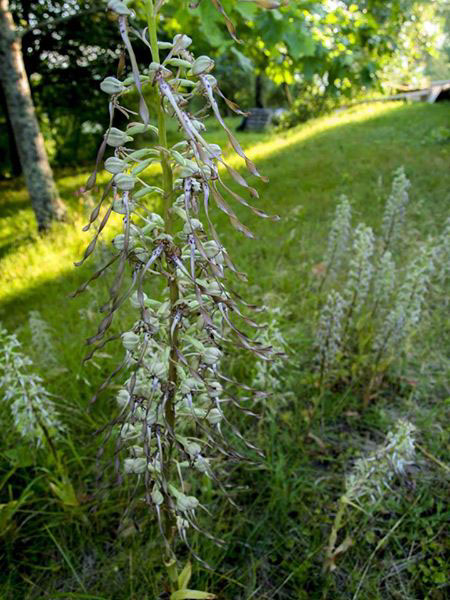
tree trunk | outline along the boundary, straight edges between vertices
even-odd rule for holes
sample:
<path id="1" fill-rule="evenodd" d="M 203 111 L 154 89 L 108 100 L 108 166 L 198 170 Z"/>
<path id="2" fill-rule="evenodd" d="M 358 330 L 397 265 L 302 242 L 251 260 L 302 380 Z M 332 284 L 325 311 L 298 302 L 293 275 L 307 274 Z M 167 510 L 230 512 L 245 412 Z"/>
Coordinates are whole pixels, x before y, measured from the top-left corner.
<path id="1" fill-rule="evenodd" d="M 9 115 L 7 107 L 6 98 L 0 80 L 0 106 L 5 115 L 9 150 L 9 155 L 11 168 L 11 172 L 13 177 L 17 177 L 22 174 L 22 170 L 16 142 L 12 125 Z"/>
<path id="2" fill-rule="evenodd" d="M 283 82 L 283 84 L 282 84 L 289 107 L 291 107 L 293 103 L 293 100 L 291 92 L 288 84 L 286 83 L 288 82 Z"/>
<path id="3" fill-rule="evenodd" d="M 263 83 L 262 74 L 257 74 L 255 80 L 255 107 L 259 108 L 263 108 Z"/>
<path id="4" fill-rule="evenodd" d="M 21 49 L 20 37 L 17 33 L 9 7 L 8 0 L 0 0 L 0 78 L 6 99 L 9 117 L 11 122 L 27 187 L 36 217 L 39 231 L 47 230 L 53 220 L 64 220 L 66 213 L 64 206 L 59 198 L 45 149 L 43 137 L 40 131 L 31 97 L 30 87 L 26 74 Z"/>

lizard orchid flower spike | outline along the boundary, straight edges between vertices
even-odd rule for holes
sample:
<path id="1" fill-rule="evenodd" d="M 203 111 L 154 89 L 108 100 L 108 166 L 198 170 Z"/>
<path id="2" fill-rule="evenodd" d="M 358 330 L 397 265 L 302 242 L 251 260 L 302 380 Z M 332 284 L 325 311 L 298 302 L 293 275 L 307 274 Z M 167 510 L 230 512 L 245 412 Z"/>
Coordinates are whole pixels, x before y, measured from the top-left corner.
<path id="1" fill-rule="evenodd" d="M 196 516 L 203 508 L 196 482 L 207 476 L 225 491 L 216 474 L 215 465 L 224 460 L 248 460 L 248 452 L 260 453 L 230 422 L 228 407 L 232 405 L 251 415 L 249 401 L 260 393 L 225 376 L 221 365 L 228 350 L 239 347 L 268 362 L 274 354 L 271 347 L 248 336 L 243 330 L 262 328 L 248 315 L 250 308 L 229 286 L 230 275 L 246 280 L 232 260 L 214 225 L 213 206 L 226 214 L 235 230 L 252 239 L 253 233 L 240 220 L 225 196 L 265 219 L 278 220 L 252 204 L 258 200 L 258 191 L 234 168 L 225 161 L 220 147 L 204 139 L 205 117 L 212 113 L 224 130 L 232 146 L 252 175 L 263 179 L 219 113 L 218 97 L 237 113 L 242 114 L 238 107 L 223 95 L 213 73 L 214 61 L 206 55 L 196 57 L 191 50 L 192 39 L 184 33 L 176 35 L 172 42 L 157 42 L 158 13 L 164 2 L 144 1 L 149 26 L 143 32 L 133 31 L 151 49 L 148 71 L 140 74 L 129 37 L 131 13 L 126 2 L 112 1 L 107 6 L 117 14 L 120 33 L 129 57 L 131 75 L 121 80 L 108 76 L 99 86 L 109 96 L 110 122 L 98 154 L 96 168 L 85 189 L 92 187 L 108 146 L 113 153 L 103 163 L 111 178 L 97 207 L 93 211 L 85 231 L 99 218 L 103 205 L 108 203 L 97 231 L 79 264 L 85 261 L 94 250 L 99 236 L 113 211 L 122 216 L 122 232 L 113 240 L 114 257 L 74 294 L 80 293 L 115 262 L 117 269 L 104 319 L 88 342 L 93 347 L 87 358 L 117 336 L 107 336 L 116 311 L 125 307 L 134 313 L 134 325 L 120 336 L 125 354 L 121 363 L 99 389 L 105 389 L 112 377 L 121 372 L 123 384 L 116 397 L 119 414 L 112 424 L 118 449 L 127 453 L 120 471 L 141 481 L 145 501 L 155 510 L 166 549 L 166 563 L 173 564 L 176 538 L 181 538 L 189 547 L 188 530 L 201 530 Z M 123 104 L 130 90 L 138 91 L 140 119 L 121 130 L 113 125 L 116 112 L 132 114 Z M 174 120 L 185 139 L 173 145 L 167 142 L 166 121 Z M 159 96 L 156 115 L 149 115 L 144 93 L 152 86 Z M 148 166 L 160 165 L 161 181 L 157 186 L 149 185 L 143 176 Z M 131 145 L 141 134 L 158 138 L 154 145 L 142 147 L 147 138 L 141 140 L 137 151 Z M 242 192 L 238 193 L 223 178 L 224 170 Z M 229 445 L 225 432 L 231 431 L 239 447 Z M 190 108 L 194 98 L 204 106 L 194 114 Z M 153 299 L 150 292 L 158 283 L 163 295 Z M 159 202 L 162 207 L 161 216 L 151 208 Z M 220 2 L 212 1 L 222 13 Z M 149 124 L 152 117 L 158 126 Z"/>

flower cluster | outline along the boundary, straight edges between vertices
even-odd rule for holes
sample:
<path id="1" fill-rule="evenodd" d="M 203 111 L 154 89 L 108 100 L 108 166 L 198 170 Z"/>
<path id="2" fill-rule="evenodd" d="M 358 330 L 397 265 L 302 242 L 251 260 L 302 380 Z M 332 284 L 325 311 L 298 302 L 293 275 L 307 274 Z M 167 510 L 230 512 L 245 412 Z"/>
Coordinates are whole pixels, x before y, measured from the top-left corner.
<path id="1" fill-rule="evenodd" d="M 386 250 L 381 256 L 379 256 L 374 266 L 373 285 L 373 300 L 375 308 L 384 307 L 388 305 L 395 287 L 396 281 L 396 266 L 390 251 Z"/>
<path id="2" fill-rule="evenodd" d="M 397 293 L 394 305 L 388 313 L 378 334 L 374 341 L 374 346 L 377 351 L 383 353 L 392 353 L 398 350 L 399 345 L 406 340 L 419 325 L 423 308 L 430 283 L 435 267 L 433 260 L 433 249 L 428 245 L 422 245 L 418 250 L 417 254 L 408 266 L 406 276 Z"/>
<path id="3" fill-rule="evenodd" d="M 406 208 L 409 201 L 408 189 L 410 188 L 410 183 L 402 166 L 394 174 L 394 176 L 391 194 L 388 199 L 383 216 L 381 232 L 384 245 L 384 249 L 390 248 L 397 243 L 400 238 L 405 221 L 406 213 Z"/>
<path id="4" fill-rule="evenodd" d="M 50 328 L 47 322 L 43 320 L 39 311 L 32 310 L 29 314 L 29 319 L 28 321 L 31 333 L 33 346 L 40 357 L 44 365 L 52 367 L 56 366 L 58 362 Z"/>
<path id="5" fill-rule="evenodd" d="M 399 243 L 399 237 L 406 218 L 405 212 L 410 184 L 402 168 L 395 171 L 392 189 L 384 213 L 380 236 L 376 237 L 372 229 L 362 223 L 351 229 L 349 203 L 344 197 L 340 199 L 332 225 L 325 260 L 328 267 L 332 264 L 333 256 L 338 256 L 343 265 L 341 276 L 325 288 L 326 294 L 316 327 L 316 361 L 322 382 L 326 376 L 335 377 L 338 370 L 344 377 L 369 379 L 368 394 L 376 381 L 383 377 L 388 367 L 406 348 L 407 342 L 420 326 L 426 301 L 432 289 L 443 282 L 448 271 L 450 218 L 446 222 L 443 232 L 437 238 L 408 249 L 413 257 L 405 261 L 406 252 Z M 319 292 L 321 292 L 327 277 L 328 272 L 322 281 Z M 341 236 L 338 229 L 339 223 L 343 230 Z M 394 253 L 393 247 L 394 241 L 397 245 Z M 352 241 L 351 245 L 347 244 L 349 237 Z M 399 255 L 405 264 L 400 264 Z"/>
<path id="6" fill-rule="evenodd" d="M 0 386 L 4 391 L 4 400 L 9 404 L 17 432 L 28 441 L 38 446 L 42 446 L 44 438 L 50 435 L 57 436 L 63 429 L 56 409 L 49 393 L 42 385 L 42 378 L 31 372 L 32 360 L 22 353 L 21 345 L 15 334 L 10 334 L 0 324 Z"/>
<path id="7" fill-rule="evenodd" d="M 335 365 L 340 352 L 342 352 L 344 316 L 347 306 L 341 295 L 336 290 L 331 290 L 323 307 L 320 314 L 316 331 L 315 345 L 317 362 L 319 364 L 321 374 L 332 369 Z"/>
<path id="8" fill-rule="evenodd" d="M 89 357 L 110 340 L 106 336 L 116 311 L 128 301 L 135 314 L 134 326 L 121 336 L 125 354 L 121 368 L 128 372 L 116 399 L 120 412 L 113 424 L 119 450 L 126 450 L 123 471 L 138 477 L 145 486 L 145 499 L 156 511 L 170 557 L 176 532 L 187 543 L 186 531 L 191 527 L 198 528 L 195 511 L 202 506 L 191 485 L 186 485 L 186 478 L 191 473 L 216 479 L 213 467 L 218 458 L 244 459 L 241 450 L 228 445 L 222 430 L 225 423 L 242 446 L 257 451 L 234 427 L 226 415 L 226 406 L 231 405 L 251 414 L 245 404 L 252 396 L 252 390 L 231 380 L 222 373 L 221 361 L 228 348 L 240 347 L 267 361 L 272 354 L 271 346 L 248 336 L 243 329 L 261 327 L 248 316 L 248 306 L 228 287 L 227 280 L 232 273 L 245 282 L 245 275 L 238 270 L 221 241 L 212 220 L 212 203 L 227 215 L 233 227 L 246 236 L 254 237 L 225 199 L 224 194 L 261 217 L 275 219 L 254 206 L 223 179 L 224 169 L 247 196 L 257 200 L 258 193 L 239 172 L 225 162 L 221 148 L 206 141 L 203 135 L 206 117 L 212 114 L 225 131 L 232 146 L 254 176 L 260 177 L 256 167 L 245 154 L 220 114 L 217 98 L 221 98 L 234 111 L 240 113 L 237 106 L 224 97 L 213 74 L 214 61 L 206 56 L 195 56 L 191 50 L 191 37 L 178 33 L 171 42 L 159 42 L 156 36 L 158 11 L 164 2 L 146 2 L 149 29 L 135 33 L 150 48 L 152 60 L 145 74 L 139 73 L 128 33 L 128 18 L 133 15 L 125 3 L 113 0 L 108 5 L 117 15 L 121 37 L 128 52 L 132 73 L 126 78 L 107 77 L 99 87 L 110 96 L 111 120 L 98 155 L 97 169 L 108 147 L 113 152 L 104 162 L 104 167 L 112 176 L 99 205 L 93 210 L 87 229 L 99 216 L 102 204 L 112 190 L 112 200 L 81 262 L 93 252 L 100 233 L 112 212 L 123 216 L 123 230 L 113 241 L 115 256 L 75 293 L 80 292 L 114 262 L 119 264 L 106 312 L 96 334 L 87 341 L 94 346 Z M 131 89 L 138 92 L 140 121 L 133 121 L 124 129 L 114 128 L 113 119 L 117 110 L 128 117 L 134 113 L 122 104 Z M 146 87 L 153 87 L 158 95 L 157 126 L 151 124 L 143 92 Z M 174 119 L 185 139 L 173 145 L 167 144 L 166 119 Z M 159 137 L 157 144 L 135 150 L 130 144 L 142 133 Z M 148 185 L 144 171 L 151 165 L 159 165 L 162 173 L 160 185 Z M 162 215 L 149 208 L 148 199 L 160 199 Z M 190 109 L 193 98 L 204 106 L 193 115 Z M 151 288 L 163 290 L 157 299 L 151 298 Z M 96 170 L 88 181 L 87 189 L 95 184 Z M 125 286 L 125 276 L 129 272 L 132 279 Z M 117 371 L 102 385 L 103 390 Z"/>
<path id="9" fill-rule="evenodd" d="M 383 240 L 385 250 L 392 247 L 400 238 L 404 224 L 405 224 L 406 210 L 409 200 L 409 196 L 408 191 L 411 185 L 410 181 L 406 176 L 404 168 L 400 167 L 394 174 L 394 180 L 392 184 L 392 191 L 389 197 L 384 210 L 383 219 L 381 227 L 381 236 Z"/>
<path id="10" fill-rule="evenodd" d="M 346 196 L 342 195 L 336 207 L 335 215 L 331 225 L 328 238 L 327 249 L 324 258 L 324 262 L 327 274 L 338 271 L 346 255 L 351 237 L 351 221 L 352 215 L 350 202 Z"/>
<path id="11" fill-rule="evenodd" d="M 450 273 L 450 217 L 448 217 L 446 221 L 442 232 L 438 238 L 435 245 L 432 248 L 432 257 L 436 270 L 436 277 L 438 282 L 442 283 Z"/>
<path id="12" fill-rule="evenodd" d="M 259 338 L 260 343 L 268 347 L 272 347 L 275 356 L 271 362 L 260 358 L 256 362 L 256 371 L 252 381 L 252 385 L 255 389 L 260 390 L 264 393 L 268 393 L 273 394 L 281 391 L 284 387 L 281 377 L 281 373 L 284 363 L 283 357 L 285 356 L 288 347 L 287 342 L 280 328 L 278 321 L 282 311 L 280 307 L 273 308 L 263 307 L 267 310 L 268 318 L 267 326 L 262 332 Z"/>
<path id="13" fill-rule="evenodd" d="M 386 442 L 370 456 L 359 458 L 355 463 L 352 470 L 346 479 L 346 491 L 345 495 L 346 501 L 353 502 L 357 501 L 361 502 L 366 501 L 373 503 L 382 496 L 390 488 L 390 484 L 396 476 L 405 476 L 407 466 L 414 464 L 415 452 L 415 427 L 406 420 L 401 419 L 396 422 L 394 429 L 387 434 Z"/>
<path id="14" fill-rule="evenodd" d="M 373 266 L 371 261 L 374 250 L 375 237 L 371 228 L 361 223 L 356 228 L 354 234 L 352 249 L 344 295 L 345 299 L 352 314 L 358 313 L 364 304 L 368 293 L 373 271 Z"/>

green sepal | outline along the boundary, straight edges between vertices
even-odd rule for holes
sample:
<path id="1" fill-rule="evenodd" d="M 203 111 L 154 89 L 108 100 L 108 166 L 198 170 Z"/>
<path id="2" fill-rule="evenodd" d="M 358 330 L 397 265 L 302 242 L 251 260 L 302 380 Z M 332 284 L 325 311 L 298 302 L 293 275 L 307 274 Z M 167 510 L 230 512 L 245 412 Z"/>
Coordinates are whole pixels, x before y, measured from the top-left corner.
<path id="1" fill-rule="evenodd" d="M 147 186 L 149 187 L 145 187 L 134 193 L 133 194 L 133 199 L 137 199 L 151 193 L 156 193 L 163 194 L 163 190 L 157 187 L 153 186 Z"/>
<path id="2" fill-rule="evenodd" d="M 127 155 L 126 160 L 139 160 L 149 155 L 159 155 L 159 153 L 157 150 L 145 148 L 145 149 L 138 150 L 131 153 Z"/>
<path id="3" fill-rule="evenodd" d="M 132 169 L 131 173 L 132 175 L 136 175 L 140 173 L 146 169 L 154 160 L 153 158 L 150 158 L 143 161 L 138 165 Z"/>
<path id="4" fill-rule="evenodd" d="M 127 129 L 126 133 L 129 135 L 139 134 L 142 133 L 151 132 L 157 135 L 158 133 L 158 128 L 152 125 L 146 125 L 142 123 L 138 123 L 138 124 L 132 126 Z"/>

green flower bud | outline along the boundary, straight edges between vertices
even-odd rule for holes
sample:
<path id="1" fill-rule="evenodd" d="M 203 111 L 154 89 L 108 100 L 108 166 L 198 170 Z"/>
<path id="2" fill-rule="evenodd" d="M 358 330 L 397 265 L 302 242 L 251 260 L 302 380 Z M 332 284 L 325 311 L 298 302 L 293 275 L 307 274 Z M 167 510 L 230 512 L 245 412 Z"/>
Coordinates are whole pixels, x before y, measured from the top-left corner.
<path id="1" fill-rule="evenodd" d="M 124 132 L 118 129 L 119 128 L 112 127 L 109 132 L 106 139 L 108 145 L 114 147 L 118 147 L 123 145 L 127 142 L 133 140 L 133 138 L 129 136 Z"/>
<path id="2" fill-rule="evenodd" d="M 158 486 L 155 485 L 152 491 L 151 496 L 152 500 L 154 504 L 159 506 L 160 505 L 164 502 L 164 498 Z"/>
<path id="3" fill-rule="evenodd" d="M 150 253 L 149 252 L 146 248 L 140 247 L 136 247 L 132 250 L 134 250 L 134 254 L 137 259 L 141 262 L 145 262 L 144 263 L 148 261 L 150 257 Z"/>
<path id="4" fill-rule="evenodd" d="M 201 170 L 203 174 L 207 179 L 211 178 L 212 173 L 211 168 L 207 165 L 203 165 L 201 169 Z"/>
<path id="5" fill-rule="evenodd" d="M 214 67 L 214 61 L 210 57 L 206 56 L 199 56 L 194 62 L 191 69 L 193 75 L 202 75 L 210 72 Z"/>
<path id="6" fill-rule="evenodd" d="M 128 191 L 132 190 L 136 182 L 133 176 L 126 174 L 120 173 L 115 176 L 114 180 L 119 190 Z"/>
<path id="7" fill-rule="evenodd" d="M 124 463 L 124 467 L 125 473 L 130 474 L 141 474 L 145 472 L 147 467 L 147 459 L 144 457 L 137 458 L 129 458 L 125 459 Z"/>
<path id="8" fill-rule="evenodd" d="M 191 63 L 185 60 L 177 58 L 171 58 L 166 61 L 166 64 L 168 64 L 172 66 L 179 67 L 189 68 L 191 67 Z"/>
<path id="9" fill-rule="evenodd" d="M 139 343 L 140 339 L 138 335 L 136 333 L 129 331 L 130 332 L 126 332 L 121 336 L 122 340 L 122 343 L 125 349 L 130 350 L 134 350 L 137 346 Z"/>
<path id="10" fill-rule="evenodd" d="M 186 512 L 191 510 L 195 510 L 198 506 L 199 502 L 197 498 L 193 496 L 187 496 L 181 493 L 177 495 L 176 503 L 177 509 L 182 512 Z"/>
<path id="11" fill-rule="evenodd" d="M 191 161 L 187 161 L 187 164 L 180 169 L 180 175 L 182 178 L 191 177 L 199 173 L 200 171 L 199 167 L 194 163 Z"/>
<path id="12" fill-rule="evenodd" d="M 187 164 L 187 160 L 177 151 L 173 149 L 172 148 L 171 153 L 173 158 L 179 165 L 184 166 Z"/>
<path id="13" fill-rule="evenodd" d="M 130 398 L 130 396 L 129 392 L 125 389 L 121 389 L 118 393 L 116 397 L 116 400 L 119 406 L 122 408 L 126 407 L 128 405 Z"/>
<path id="14" fill-rule="evenodd" d="M 187 49 L 192 43 L 192 39 L 188 36 L 184 34 L 178 34 L 174 36 L 173 41 L 173 46 L 175 46 L 176 50 Z"/>
<path id="15" fill-rule="evenodd" d="M 153 186 L 147 186 L 142 188 L 137 192 L 133 192 L 133 198 L 137 200 L 138 199 L 152 193 L 156 193 L 162 195 L 164 194 L 163 190 L 160 188 Z"/>
<path id="16" fill-rule="evenodd" d="M 170 42 L 158 41 L 158 48 L 161 49 L 171 49 L 173 46 L 174 45 Z"/>
<path id="17" fill-rule="evenodd" d="M 161 74 L 163 78 L 168 78 L 173 76 L 173 72 L 168 69 L 161 64 L 160 63 L 152 62 L 149 66 L 149 74 L 152 75 L 158 72 L 159 73 Z"/>
<path id="18" fill-rule="evenodd" d="M 139 150 L 134 151 L 127 155 L 127 159 L 135 161 L 137 161 L 147 157 L 150 155 L 159 155 L 159 152 L 156 150 L 148 148 L 144 148 Z"/>
<path id="19" fill-rule="evenodd" d="M 167 373 L 167 369 L 166 364 L 163 363 L 158 361 L 155 361 L 149 365 L 149 373 L 159 379 L 161 379 L 165 377 Z"/>
<path id="20" fill-rule="evenodd" d="M 140 305 L 138 297 L 138 293 L 139 292 L 135 291 L 130 298 L 131 305 L 136 309 L 140 308 Z M 147 306 L 146 302 L 148 301 L 148 297 L 144 292 L 143 294 L 143 302 L 144 306 Z"/>
<path id="21" fill-rule="evenodd" d="M 196 87 L 197 83 L 191 80 L 186 79 L 182 78 L 176 78 L 169 80 L 169 84 L 174 87 L 178 86 L 189 87 L 191 88 Z"/>
<path id="22" fill-rule="evenodd" d="M 203 230 L 203 224 L 197 219 L 194 218 L 190 219 L 190 222 L 186 222 L 183 228 L 183 233 L 188 234 L 195 230 Z"/>
<path id="23" fill-rule="evenodd" d="M 145 125 L 144 123 L 131 123 L 127 128 L 126 132 L 128 135 L 132 135 L 151 132 L 157 135 L 158 131 L 157 127 L 149 124 Z M 129 154 L 129 159 L 136 155 L 139 151 Z M 146 150 L 146 153 L 149 153 L 149 150 Z M 154 154 L 151 151 L 150 154 Z"/>
<path id="24" fill-rule="evenodd" d="M 222 155 L 222 151 L 221 147 L 217 144 L 209 144 L 208 149 L 211 157 L 214 158 L 218 158 Z"/>
<path id="25" fill-rule="evenodd" d="M 208 390 L 209 395 L 212 397 L 216 397 L 220 395 L 222 393 L 223 389 L 222 385 L 218 382 L 212 381 L 214 382 L 209 383 Z"/>
<path id="26" fill-rule="evenodd" d="M 131 15 L 132 13 L 124 3 L 119 0 L 109 0 L 108 5 L 107 5 L 109 9 L 117 14 L 122 15 Z"/>
<path id="27" fill-rule="evenodd" d="M 214 281 L 210 283 L 209 283 L 207 287 L 206 288 L 207 293 L 212 295 L 221 296 L 223 295 L 223 292 L 218 282 Z"/>
<path id="28" fill-rule="evenodd" d="M 181 441 L 186 452 L 192 458 L 194 458 L 201 453 L 201 446 L 197 443 L 183 438 L 179 441 Z"/>
<path id="29" fill-rule="evenodd" d="M 214 408 L 209 411 L 207 418 L 210 424 L 214 425 L 215 424 L 219 424 L 223 418 L 222 414 L 220 410 L 216 408 Z"/>
<path id="30" fill-rule="evenodd" d="M 180 392 L 182 395 L 186 395 L 196 390 L 201 389 L 202 385 L 203 384 L 199 381 L 193 378 L 189 377 L 183 380 L 180 386 Z"/>
<path id="31" fill-rule="evenodd" d="M 206 254 L 209 258 L 212 258 L 216 256 L 220 251 L 220 247 L 215 240 L 207 240 L 203 245 L 204 250 Z"/>
<path id="32" fill-rule="evenodd" d="M 208 473 L 209 471 L 209 463 L 207 459 L 201 455 L 200 454 L 196 456 L 194 463 L 194 467 L 201 473 Z"/>
<path id="33" fill-rule="evenodd" d="M 120 251 L 124 249 L 125 245 L 125 235 L 123 234 L 118 234 L 112 241 L 112 243 L 115 248 Z M 132 249 L 134 244 L 134 240 L 132 235 L 129 236 L 128 247 L 130 249 Z"/>
<path id="34" fill-rule="evenodd" d="M 104 92 L 108 94 L 116 94 L 121 92 L 125 89 L 123 83 L 116 78 L 111 76 L 109 76 L 102 81 L 100 85 L 100 89 Z"/>
<path id="35" fill-rule="evenodd" d="M 193 119 L 192 118 L 191 123 L 194 128 L 195 129 L 200 132 L 203 131 L 207 130 L 205 126 L 201 121 Z"/>
<path id="36" fill-rule="evenodd" d="M 126 208 L 122 198 L 117 198 L 113 203 L 113 211 L 119 214 L 126 214 Z M 135 204 L 134 202 L 129 200 L 127 204 L 128 204 L 128 209 L 130 213 L 133 211 Z"/>
<path id="37" fill-rule="evenodd" d="M 159 229 L 164 229 L 165 224 L 164 220 L 159 214 L 155 213 L 151 213 L 147 216 L 146 220 L 146 224 L 143 229 L 144 232 L 146 226 L 151 224 L 154 227 L 161 228 Z"/>
<path id="38" fill-rule="evenodd" d="M 141 380 L 135 384 L 133 391 L 136 396 L 140 396 L 146 398 L 150 397 L 151 391 L 151 387 L 148 381 L 145 381 Z"/>
<path id="39" fill-rule="evenodd" d="M 127 86 L 133 84 L 135 80 L 133 75 L 130 75 L 124 79 L 123 82 L 124 86 Z M 139 79 L 141 82 L 145 82 L 149 81 L 150 77 L 145 75 L 141 75 L 140 74 Z"/>
<path id="40" fill-rule="evenodd" d="M 202 357 L 204 363 L 208 365 L 212 365 L 217 363 L 220 359 L 222 355 L 222 353 L 218 348 L 212 347 L 208 347 Z"/>
<path id="41" fill-rule="evenodd" d="M 185 209 L 178 206 L 172 206 L 171 211 L 182 219 L 183 221 L 187 221 L 187 215 Z"/>
<path id="42" fill-rule="evenodd" d="M 131 424 L 127 423 L 125 423 L 121 429 L 120 431 L 120 435 L 123 439 L 128 440 L 134 439 L 134 438 L 138 437 L 139 433 L 139 432 L 136 427 Z"/>
<path id="43" fill-rule="evenodd" d="M 127 163 L 123 160 L 116 157 L 109 157 L 104 164 L 105 168 L 109 173 L 116 174 L 123 172 L 127 167 Z"/>

